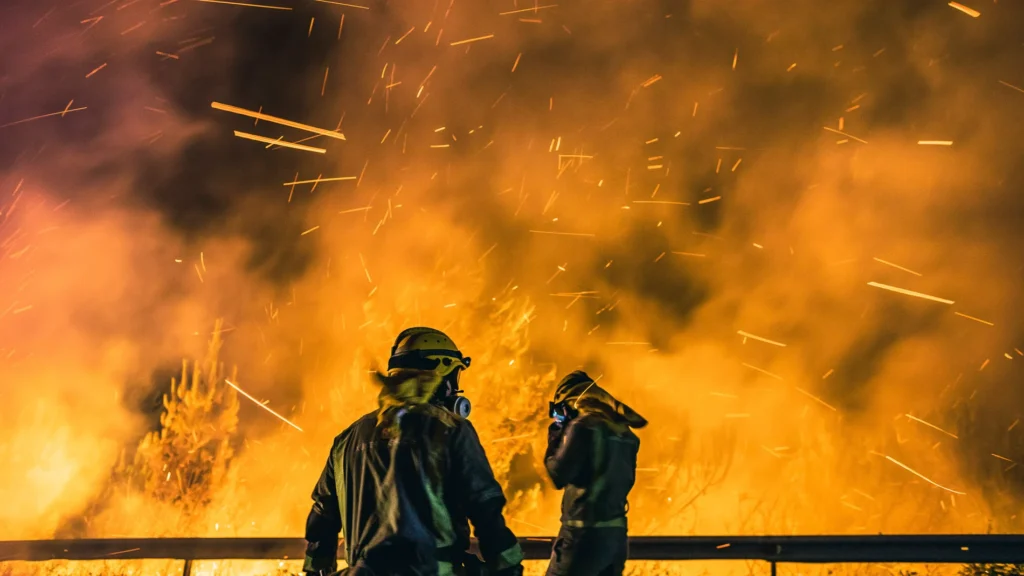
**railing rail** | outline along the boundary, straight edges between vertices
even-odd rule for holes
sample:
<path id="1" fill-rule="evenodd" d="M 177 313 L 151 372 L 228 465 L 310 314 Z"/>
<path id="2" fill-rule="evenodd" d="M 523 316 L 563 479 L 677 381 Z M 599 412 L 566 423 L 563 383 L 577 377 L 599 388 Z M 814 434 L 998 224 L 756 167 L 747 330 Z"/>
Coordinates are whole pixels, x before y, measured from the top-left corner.
<path id="1" fill-rule="evenodd" d="M 663 536 L 630 538 L 630 559 L 670 561 L 697 560 L 749 560 L 770 562 L 773 575 L 777 563 L 895 563 L 1024 564 L 1024 535 L 879 535 L 875 536 L 709 536 L 689 537 Z M 84 539 L 76 540 L 0 541 L 0 562 L 8 561 L 173 559 L 185 561 L 185 575 L 189 576 L 193 560 L 278 560 L 303 558 L 305 541 L 298 538 L 171 538 L 149 539 L 130 538 L 126 539 Z M 554 538 L 549 537 L 527 537 L 520 540 L 526 559 L 537 560 L 548 559 Z"/>

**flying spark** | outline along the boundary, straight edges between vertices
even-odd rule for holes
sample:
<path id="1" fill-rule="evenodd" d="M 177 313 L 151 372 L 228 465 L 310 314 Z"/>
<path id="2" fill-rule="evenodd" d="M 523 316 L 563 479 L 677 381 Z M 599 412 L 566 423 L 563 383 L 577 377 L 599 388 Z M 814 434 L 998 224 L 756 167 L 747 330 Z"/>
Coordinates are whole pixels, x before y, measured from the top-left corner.
<path id="1" fill-rule="evenodd" d="M 876 257 L 872 259 L 875 261 L 892 267 L 909 273 L 918 276 L 923 276 L 919 273 L 914 271 L 887 261 L 886 261 Z"/>
<path id="2" fill-rule="evenodd" d="M 1017 86 L 1006 82 L 999 79 L 998 83 L 1005 86 L 1022 93 L 1024 93 L 1024 88 L 1021 88 Z"/>
<path id="3" fill-rule="evenodd" d="M 742 363 L 743 366 L 752 369 L 775 379 L 782 381 L 784 381 L 783 377 L 760 368 L 746 363 Z"/>
<path id="4" fill-rule="evenodd" d="M 954 312 L 955 315 L 975 321 L 989 326 L 994 326 L 994 323 L 987 321 L 971 316 L 958 312 Z"/>
<path id="5" fill-rule="evenodd" d="M 837 408 L 829 404 L 820 398 L 803 389 L 798 387 L 794 387 L 797 391 L 805 395 L 819 403 L 829 409 L 835 412 L 838 412 Z"/>
<path id="6" fill-rule="evenodd" d="M 230 5 L 242 7 L 250 7 L 277 10 L 290 11 L 294 9 L 290 7 L 287 7 L 268 5 L 237 2 L 226 0 L 196 0 L 205 3 L 209 3 Z"/>
<path id="7" fill-rule="evenodd" d="M 736 333 L 742 336 L 746 339 L 748 338 L 781 347 L 786 347 L 787 345 L 782 343 L 771 340 L 758 336 L 749 333 L 741 330 Z"/>
<path id="8" fill-rule="evenodd" d="M 958 439 L 958 436 L 939 427 L 923 420 L 914 416 L 910 414 L 905 414 L 906 417 L 911 420 L 927 426 L 945 434 L 955 439 Z"/>
<path id="9" fill-rule="evenodd" d="M 301 432 L 305 432 L 301 428 L 296 425 L 283 416 L 279 414 L 243 390 L 238 386 L 229 380 L 225 379 L 226 383 L 238 392 L 253 402 L 258 406 L 270 413 L 290 426 Z"/>
<path id="10" fill-rule="evenodd" d="M 455 46 L 462 45 L 479 41 L 494 38 L 494 34 L 491 34 L 483 36 L 462 40 L 450 43 L 450 46 Z"/>
<path id="11" fill-rule="evenodd" d="M 949 6 L 970 16 L 974 18 L 977 18 L 982 14 L 978 11 L 973 9 L 954 1 L 948 3 Z"/>
<path id="12" fill-rule="evenodd" d="M 851 135 L 839 130 L 834 129 L 826 126 L 824 129 L 831 132 L 841 135 L 856 141 L 864 144 L 868 144 L 868 142 L 864 140 Z"/>
<path id="13" fill-rule="evenodd" d="M 345 140 L 345 136 L 340 132 L 321 129 L 312 126 L 257 112 L 252 111 L 237 107 L 216 102 L 212 102 L 211 107 L 215 109 L 253 118 L 305 131 L 324 136 L 341 140 Z"/>
<path id="14" fill-rule="evenodd" d="M 501 16 L 518 14 L 528 12 L 535 12 L 542 9 L 557 7 L 557 4 L 537 6 L 526 8 L 503 12 L 499 13 Z"/>
<path id="15" fill-rule="evenodd" d="M 954 304 L 954 301 L 940 298 L 917 292 L 904 289 L 883 284 L 875 282 L 869 282 L 868 285 L 906 295 L 947 304 Z"/>
<path id="16" fill-rule="evenodd" d="M 348 177 L 316 178 L 318 179 L 310 180 L 296 181 L 283 183 L 283 186 L 288 186 L 302 184 L 317 184 L 327 182 L 356 180 L 358 178 L 355 176 Z"/>
<path id="17" fill-rule="evenodd" d="M 323 154 L 326 153 L 326 149 L 312 147 L 285 141 L 278 139 L 273 139 L 238 131 L 233 131 L 236 137 L 282 147 Z"/>
<path id="18" fill-rule="evenodd" d="M 362 207 L 350 209 L 339 211 L 338 214 L 345 214 L 357 212 L 364 212 L 369 210 L 373 207 L 369 206 Z"/>
<path id="19" fill-rule="evenodd" d="M 345 3 L 331 0 L 316 0 L 317 2 L 348 7 L 367 10 L 371 9 L 367 6 L 359 5 L 349 3 Z"/>
<path id="20" fill-rule="evenodd" d="M 104 63 L 94 69 L 85 76 L 85 78 L 89 78 L 107 66 L 107 63 Z"/>
<path id="21" fill-rule="evenodd" d="M 61 111 L 37 116 L 0 125 L 1 128 L 22 124 L 44 118 L 56 116 L 63 116 L 68 113 L 79 111 L 87 109 L 86 107 L 81 107 L 73 109 L 66 108 Z"/>
<path id="22" fill-rule="evenodd" d="M 654 75 L 643 83 L 640 87 L 646 88 L 652 85 L 662 79 L 662 75 Z"/>
<path id="23" fill-rule="evenodd" d="M 114 556 L 128 553 L 135 552 L 141 550 L 141 548 L 131 548 L 133 549 L 128 549 L 109 553 L 107 556 Z"/>
<path id="24" fill-rule="evenodd" d="M 929 479 L 923 475 L 917 472 L 908 466 L 900 462 L 889 456 L 885 456 L 886 459 L 927 482 L 939 488 L 957 495 L 966 495 L 966 493 L 949 488 L 935 482 Z"/>

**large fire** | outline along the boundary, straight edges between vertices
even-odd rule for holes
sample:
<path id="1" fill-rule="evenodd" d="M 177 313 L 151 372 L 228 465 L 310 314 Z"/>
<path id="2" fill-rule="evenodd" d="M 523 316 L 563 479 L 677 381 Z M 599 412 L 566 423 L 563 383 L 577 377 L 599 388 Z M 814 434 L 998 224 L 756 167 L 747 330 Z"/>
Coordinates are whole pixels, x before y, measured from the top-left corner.
<path id="1" fill-rule="evenodd" d="M 332 437 L 375 404 L 372 372 L 401 328 L 425 324 L 446 330 L 475 360 L 464 380 L 477 428 L 510 501 L 506 516 L 519 536 L 555 533 L 559 498 L 542 473 L 546 406 L 555 379 L 580 366 L 648 418 L 629 515 L 632 534 L 778 534 L 1020 531 L 1024 524 L 1022 329 L 1018 308 L 1024 94 L 1019 35 L 1021 3 L 733 2 L 601 1 L 572 5 L 477 2 L 126 0 L 77 2 L 8 0 L 0 10 L 0 257 L 0 539 L 142 536 L 299 536 Z M 646 565 L 637 574 L 685 568 Z"/>

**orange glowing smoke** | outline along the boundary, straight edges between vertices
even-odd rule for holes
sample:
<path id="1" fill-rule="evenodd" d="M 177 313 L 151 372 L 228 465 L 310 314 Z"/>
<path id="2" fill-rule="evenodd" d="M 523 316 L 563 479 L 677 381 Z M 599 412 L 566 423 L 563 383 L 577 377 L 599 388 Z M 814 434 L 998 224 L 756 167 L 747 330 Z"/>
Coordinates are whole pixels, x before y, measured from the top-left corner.
<path id="1" fill-rule="evenodd" d="M 17 109 L 0 109 L 0 151 L 12 157 L 0 169 L 0 445 L 1 538 L 146 535 L 295 536 L 302 533 L 311 488 L 335 434 L 375 405 L 370 379 L 399 329 L 420 324 L 443 328 L 475 359 L 464 381 L 481 438 L 509 497 L 508 520 L 521 536 L 556 531 L 559 499 L 541 469 L 548 396 L 557 378 L 581 366 L 649 419 L 629 519 L 634 534 L 979 532 L 1021 530 L 1022 454 L 1017 258 L 1019 234 L 1006 217 L 1016 209 L 1023 104 L 1011 74 L 1012 51 L 994 39 L 1019 7 L 995 3 L 982 18 L 951 17 L 948 5 L 920 16 L 872 11 L 858 2 L 790 2 L 782 15 L 749 3 L 694 2 L 672 14 L 655 2 L 536 6 L 414 3 L 389 7 L 339 3 L 129 2 L 59 8 L 42 20 L 30 9 L 12 21 L 26 51 L 9 76 Z M 66 95 L 37 79 L 54 64 L 74 62 L 78 93 Z M 983 35 L 992 42 L 969 67 L 961 63 Z M 892 27 L 867 34 L 855 24 L 866 19 Z"/>

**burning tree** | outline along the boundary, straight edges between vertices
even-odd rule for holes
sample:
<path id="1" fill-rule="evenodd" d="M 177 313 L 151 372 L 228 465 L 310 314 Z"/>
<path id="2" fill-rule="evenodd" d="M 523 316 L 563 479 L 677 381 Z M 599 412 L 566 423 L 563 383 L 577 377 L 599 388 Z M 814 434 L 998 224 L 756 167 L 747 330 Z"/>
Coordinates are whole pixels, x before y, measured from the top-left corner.
<path id="1" fill-rule="evenodd" d="M 178 515 L 178 520 L 165 528 L 176 531 L 187 530 L 209 504 L 215 489 L 223 484 L 234 455 L 234 439 L 238 421 L 238 399 L 235 390 L 226 385 L 224 367 L 219 358 L 222 345 L 221 334 L 222 322 L 217 320 L 205 357 L 200 361 L 183 361 L 180 379 L 172 378 L 170 391 L 164 396 L 159 430 L 151 432 L 142 439 L 132 461 L 119 467 L 118 474 L 127 481 L 128 487 L 149 499 L 172 506 Z"/>

